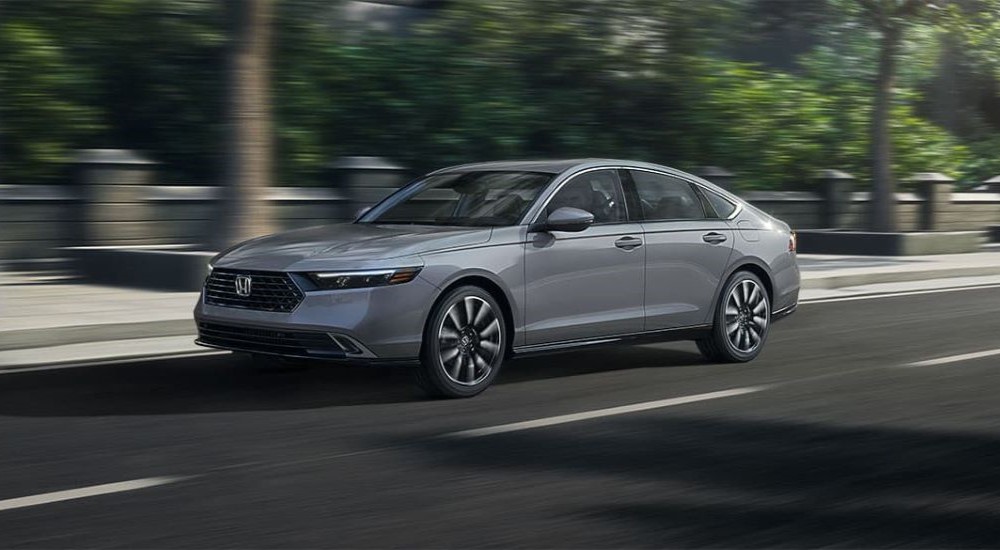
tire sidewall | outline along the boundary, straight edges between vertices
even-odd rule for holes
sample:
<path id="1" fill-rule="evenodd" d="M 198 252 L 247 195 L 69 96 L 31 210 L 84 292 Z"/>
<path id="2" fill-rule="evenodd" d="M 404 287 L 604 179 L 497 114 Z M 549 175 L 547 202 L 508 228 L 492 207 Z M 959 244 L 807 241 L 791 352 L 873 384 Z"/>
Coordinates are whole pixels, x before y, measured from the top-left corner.
<path id="1" fill-rule="evenodd" d="M 725 357 L 733 361 L 744 362 L 751 361 L 759 355 L 765 346 L 771 326 L 771 297 L 763 283 L 757 275 L 747 271 L 738 271 L 731 276 L 724 287 L 719 299 L 716 312 L 714 329 L 715 333 L 716 346 Z M 730 294 L 735 286 L 746 280 L 752 280 L 767 297 L 767 323 L 761 336 L 761 341 L 755 349 L 749 352 L 745 352 L 738 349 L 731 343 L 726 332 L 725 311 Z"/>
<path id="2" fill-rule="evenodd" d="M 437 302 L 429 318 L 424 331 L 421 356 L 421 369 L 436 393 L 448 397 L 469 397 L 479 394 L 489 387 L 498 374 L 503 364 L 509 336 L 502 309 L 490 293 L 477 286 L 463 286 L 451 290 Z M 453 304 L 467 296 L 473 296 L 484 300 L 495 313 L 500 322 L 501 342 L 500 353 L 491 366 L 491 371 L 487 377 L 475 385 L 471 386 L 456 383 L 449 378 L 445 372 L 445 368 L 440 359 L 440 344 L 437 334 L 447 312 Z"/>

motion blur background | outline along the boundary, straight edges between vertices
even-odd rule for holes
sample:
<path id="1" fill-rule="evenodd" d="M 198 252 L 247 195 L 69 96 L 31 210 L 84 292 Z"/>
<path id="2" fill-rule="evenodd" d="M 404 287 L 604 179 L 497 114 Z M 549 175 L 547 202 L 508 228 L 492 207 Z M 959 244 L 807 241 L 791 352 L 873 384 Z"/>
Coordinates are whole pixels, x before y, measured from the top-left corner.
<path id="1" fill-rule="evenodd" d="M 267 175 L 275 186 L 325 186 L 324 167 L 341 155 L 385 155 L 417 172 L 460 162 L 519 157 L 621 157 L 642 159 L 688 168 L 716 164 L 738 174 L 745 189 L 800 189 L 816 169 L 838 168 L 864 181 L 870 172 L 869 137 L 880 44 L 879 23 L 860 0 L 496 0 L 267 1 L 261 16 L 249 17 L 257 1 L 179 0 L 4 0 L 0 2 L 0 180 L 6 184 L 64 184 L 71 179 L 72 160 L 80 149 L 124 147 L 159 163 L 161 183 L 218 184 L 227 176 L 229 104 L 235 99 L 231 63 L 240 33 L 270 33 L 270 48 L 261 51 L 258 68 L 270 71 L 269 90 L 273 119 L 274 170 Z M 896 173 L 943 172 L 970 186 L 1000 173 L 1000 26 L 999 4 L 992 0 L 947 0 L 897 17 L 903 21 L 896 92 L 890 114 Z"/>
<path id="2" fill-rule="evenodd" d="M 646 159 L 684 168 L 720 164 L 739 175 L 745 188 L 776 189 L 800 186 L 816 168 L 839 168 L 864 179 L 869 172 L 868 138 L 880 37 L 863 0 L 496 0 L 385 0 L 379 1 L 275 0 L 264 16 L 242 23 L 270 27 L 272 45 L 260 67 L 269 67 L 276 185 L 326 185 L 324 166 L 339 155 L 386 155 L 418 172 L 460 162 L 505 158 L 607 156 Z M 128 148 L 162 164 L 159 178 L 166 183 L 213 184 L 225 178 L 228 104 L 233 96 L 229 59 L 241 11 L 252 11 L 256 2 L 208 0 L 3 0 L 0 4 L 0 77 L 2 81 L 0 178 L 7 184 L 64 184 L 77 149 Z M 897 94 L 891 111 L 897 173 L 940 171 L 971 185 L 1000 173 L 1000 29 L 997 3 L 987 0 L 948 0 L 908 17 L 900 46 Z"/>
<path id="3" fill-rule="evenodd" d="M 0 0 L 0 262 L 13 268 L 68 267 L 91 281 L 108 282 L 93 266 L 121 272 L 125 256 L 94 255 L 94 247 L 155 247 L 209 252 L 263 233 L 351 218 L 416 175 L 450 164 L 498 159 L 550 157 L 621 157 L 667 164 L 702 175 L 790 223 L 796 229 L 869 229 L 877 231 L 972 231 L 938 252 L 974 252 L 985 235 L 1000 236 L 1000 0 L 496 0 Z M 200 272 L 176 289 L 196 290 Z M 816 238 L 803 233 L 803 251 L 812 251 Z M 162 264 L 156 271 L 175 272 L 178 264 Z"/>
<path id="4" fill-rule="evenodd" d="M 996 369 L 1000 275 L 1000 237 L 1000 0 L 0 0 L 0 443 L 0 547 L 498 547 L 822 547 L 995 547 L 1000 539 L 1000 369 Z M 801 308 L 773 328 L 764 354 L 750 365 L 707 364 L 690 342 L 603 349 L 509 361 L 494 388 L 472 401 L 428 401 L 411 389 L 407 368 L 323 367 L 257 372 L 235 355 L 195 348 L 192 315 L 209 257 L 234 242 L 270 231 L 346 219 L 418 174 L 450 164 L 497 159 L 588 156 L 622 157 L 671 165 L 703 175 L 800 229 Z M 581 421 L 471 439 L 442 436 L 564 415 Z M 823 236 L 841 243 L 838 253 L 808 254 Z M 899 246 L 862 258 L 890 232 Z M 599 418 L 584 414 L 639 404 L 631 413 Z"/>

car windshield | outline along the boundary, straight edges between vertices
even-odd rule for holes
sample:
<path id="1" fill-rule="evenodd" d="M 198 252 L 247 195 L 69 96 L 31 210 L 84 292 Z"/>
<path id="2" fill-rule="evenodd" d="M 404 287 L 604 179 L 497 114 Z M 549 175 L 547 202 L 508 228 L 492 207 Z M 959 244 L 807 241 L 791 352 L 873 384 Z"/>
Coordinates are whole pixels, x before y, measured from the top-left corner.
<path id="1" fill-rule="evenodd" d="M 432 175 L 408 187 L 397 197 L 376 207 L 360 219 L 360 223 L 476 226 L 507 226 L 517 224 L 540 193 L 553 178 L 551 174 L 517 171 L 470 171 Z"/>

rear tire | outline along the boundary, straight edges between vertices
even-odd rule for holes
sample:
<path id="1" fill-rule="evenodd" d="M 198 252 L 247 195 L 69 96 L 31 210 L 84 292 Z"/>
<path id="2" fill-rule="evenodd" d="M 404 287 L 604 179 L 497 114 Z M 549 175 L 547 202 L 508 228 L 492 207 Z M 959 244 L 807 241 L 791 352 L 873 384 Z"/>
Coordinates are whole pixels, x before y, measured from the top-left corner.
<path id="1" fill-rule="evenodd" d="M 472 397 L 484 391 L 498 375 L 503 362 L 508 339 L 508 332 L 500 306 L 488 292 L 477 286 L 463 286 L 450 291 L 437 303 L 425 327 L 421 355 L 421 363 L 416 372 L 417 384 L 431 396 L 453 398 Z"/>
<path id="2" fill-rule="evenodd" d="M 770 297 L 763 282 L 753 273 L 746 271 L 738 271 L 731 276 L 724 287 L 716 308 L 713 326 L 709 335 L 702 339 L 696 341 L 699 350 L 710 362 L 748 362 L 757 357 L 763 348 L 769 332 L 771 317 Z"/>

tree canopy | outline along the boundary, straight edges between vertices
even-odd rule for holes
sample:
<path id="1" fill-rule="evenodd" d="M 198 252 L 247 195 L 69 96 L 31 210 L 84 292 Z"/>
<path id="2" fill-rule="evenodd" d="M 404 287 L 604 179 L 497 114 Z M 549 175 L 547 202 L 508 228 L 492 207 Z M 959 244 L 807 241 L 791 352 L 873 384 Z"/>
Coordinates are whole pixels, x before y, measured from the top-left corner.
<path id="1" fill-rule="evenodd" d="M 615 0 L 508 0 L 501 2 L 453 0 L 422 11 L 401 33 L 345 21 L 339 2 L 312 0 L 276 1 L 272 86 L 278 182 L 285 185 L 325 184 L 324 167 L 335 156 L 354 154 L 382 155 L 420 170 L 466 161 L 539 156 L 610 156 L 636 158 L 688 168 L 716 164 L 737 173 L 739 184 L 748 188 L 803 187 L 815 169 L 836 168 L 853 172 L 862 180 L 870 175 L 870 122 L 874 105 L 878 42 L 865 22 L 866 0 Z M 76 148 L 117 147 L 136 149 L 163 163 L 164 180 L 181 183 L 217 183 L 223 176 L 226 133 L 226 22 L 223 7 L 216 0 L 97 0 L 75 3 L 3 0 L 0 11 L 0 181 L 21 183 L 65 181 L 67 164 Z M 902 34 L 889 120 L 894 147 L 892 167 L 898 176 L 918 171 L 943 171 L 971 183 L 1000 173 L 997 148 L 1000 143 L 1000 7 L 997 0 L 943 1 L 941 16 L 911 22 Z"/>

